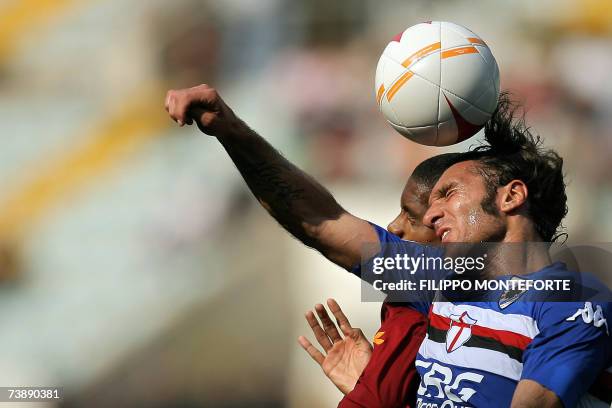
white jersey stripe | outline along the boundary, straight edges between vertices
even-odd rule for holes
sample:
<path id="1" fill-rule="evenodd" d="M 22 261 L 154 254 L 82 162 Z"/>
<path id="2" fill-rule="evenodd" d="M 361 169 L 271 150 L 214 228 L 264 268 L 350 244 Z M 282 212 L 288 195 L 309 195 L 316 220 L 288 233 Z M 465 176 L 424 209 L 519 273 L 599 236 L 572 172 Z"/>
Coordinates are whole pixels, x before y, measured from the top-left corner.
<path id="1" fill-rule="evenodd" d="M 539 332 L 536 321 L 532 317 L 518 314 L 505 314 L 487 308 L 483 308 L 471 305 L 458 305 L 448 302 L 434 302 L 432 312 L 448 318 L 452 314 L 459 315 L 463 312 L 467 312 L 471 318 L 477 320 L 477 325 L 497 330 L 504 330 L 520 334 L 533 339 Z"/>
<path id="2" fill-rule="evenodd" d="M 518 381 L 521 376 L 523 364 L 500 352 L 481 348 L 462 346 L 458 348 L 450 353 L 446 352 L 446 344 L 435 342 L 426 337 L 419 348 L 419 354 L 424 358 L 431 359 L 461 367 L 477 369 L 495 374 Z"/>

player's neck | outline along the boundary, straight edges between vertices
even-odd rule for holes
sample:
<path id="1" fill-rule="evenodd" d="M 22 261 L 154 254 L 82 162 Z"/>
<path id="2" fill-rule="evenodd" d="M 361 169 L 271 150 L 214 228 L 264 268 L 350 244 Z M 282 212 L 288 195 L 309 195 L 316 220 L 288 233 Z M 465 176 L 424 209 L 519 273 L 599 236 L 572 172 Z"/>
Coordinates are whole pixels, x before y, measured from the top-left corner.
<path id="1" fill-rule="evenodd" d="M 536 230 L 535 226 L 531 219 L 521 214 L 513 215 L 505 219 L 507 223 L 505 233 L 500 242 L 511 243 L 541 242 L 543 242 L 542 238 Z"/>
<path id="2" fill-rule="evenodd" d="M 531 222 L 523 218 L 511 224 L 508 229 L 500 245 L 495 245 L 491 254 L 489 254 L 489 265 L 488 269 L 490 275 L 521 275 L 535 272 L 551 264 L 552 261 L 549 254 L 549 243 L 543 241 Z"/>
<path id="3" fill-rule="evenodd" d="M 506 275 L 522 275 L 532 273 L 538 271 L 551 264 L 551 259 L 548 252 L 548 243 L 540 242 L 510 242 L 497 244 L 487 252 L 487 273 L 490 277 Z"/>

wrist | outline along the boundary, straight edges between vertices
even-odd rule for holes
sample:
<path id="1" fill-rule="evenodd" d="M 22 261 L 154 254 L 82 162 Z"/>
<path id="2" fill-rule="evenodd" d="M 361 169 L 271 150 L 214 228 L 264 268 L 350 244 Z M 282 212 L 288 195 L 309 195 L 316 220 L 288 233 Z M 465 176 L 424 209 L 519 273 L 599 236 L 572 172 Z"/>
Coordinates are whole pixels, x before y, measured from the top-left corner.
<path id="1" fill-rule="evenodd" d="M 341 378 L 337 377 L 329 377 L 336 387 L 345 395 L 351 392 L 355 388 L 358 378 L 354 378 L 353 376 L 347 374 Z"/>
<path id="2" fill-rule="evenodd" d="M 217 138 L 220 142 L 225 143 L 239 141 L 243 141 L 249 138 L 251 138 L 254 133 L 245 122 L 240 119 L 236 117 L 236 119 L 231 121 L 225 128 L 216 135 Z"/>
<path id="3" fill-rule="evenodd" d="M 349 394 L 354 388 L 354 385 L 351 386 L 347 384 L 340 384 L 336 387 L 343 393 L 341 394 L 345 395 Z"/>

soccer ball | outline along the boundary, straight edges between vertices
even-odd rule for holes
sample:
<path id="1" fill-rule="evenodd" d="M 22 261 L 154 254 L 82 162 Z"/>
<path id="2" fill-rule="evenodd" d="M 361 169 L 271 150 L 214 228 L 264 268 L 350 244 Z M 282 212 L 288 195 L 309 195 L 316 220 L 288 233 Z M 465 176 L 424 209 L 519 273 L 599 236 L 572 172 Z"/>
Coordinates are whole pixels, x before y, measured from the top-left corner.
<path id="1" fill-rule="evenodd" d="M 499 71 L 497 63 L 489 48 L 481 38 L 466 28 L 453 23 L 432 21 L 414 25 L 393 38 L 380 57 L 377 67 L 375 81 L 376 100 L 381 111 L 389 123 L 402 135 L 418 143 L 426 145 L 445 146 L 466 140 L 480 130 L 495 110 L 499 94 Z"/>

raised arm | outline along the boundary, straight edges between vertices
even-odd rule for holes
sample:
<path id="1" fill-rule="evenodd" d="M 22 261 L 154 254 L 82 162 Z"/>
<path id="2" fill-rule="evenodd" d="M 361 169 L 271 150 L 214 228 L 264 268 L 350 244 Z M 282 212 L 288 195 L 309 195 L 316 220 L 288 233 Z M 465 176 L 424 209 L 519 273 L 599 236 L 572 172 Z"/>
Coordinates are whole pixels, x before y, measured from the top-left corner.
<path id="1" fill-rule="evenodd" d="M 236 166 L 250 189 L 261 204 L 285 229 L 306 245 L 316 249 L 333 262 L 346 269 L 350 269 L 360 261 L 362 244 L 366 242 L 377 243 L 377 234 L 369 223 L 350 214 L 340 206 L 329 192 L 311 177 L 286 159 L 264 139 L 240 120 L 221 98 L 216 90 L 206 85 L 200 85 L 192 88 L 180 90 L 171 90 L 167 94 L 165 106 L 172 119 L 181 126 L 195 122 L 202 132 L 216 137 L 225 149 Z"/>

